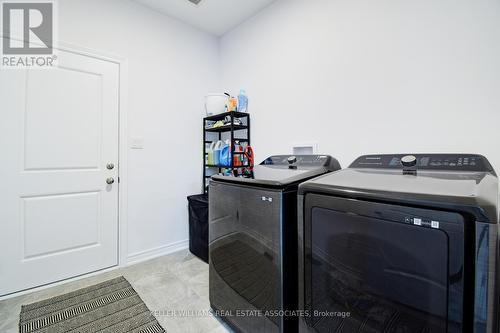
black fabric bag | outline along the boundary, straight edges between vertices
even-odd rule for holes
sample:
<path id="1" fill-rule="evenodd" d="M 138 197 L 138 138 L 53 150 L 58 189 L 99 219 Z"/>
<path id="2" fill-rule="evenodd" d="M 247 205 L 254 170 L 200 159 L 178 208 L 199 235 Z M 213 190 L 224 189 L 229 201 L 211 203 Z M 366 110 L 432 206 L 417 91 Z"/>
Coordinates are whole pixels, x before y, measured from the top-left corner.
<path id="1" fill-rule="evenodd" d="M 189 216 L 189 246 L 190 252 L 202 260 L 208 263 L 208 194 L 196 195 L 188 196 Z"/>

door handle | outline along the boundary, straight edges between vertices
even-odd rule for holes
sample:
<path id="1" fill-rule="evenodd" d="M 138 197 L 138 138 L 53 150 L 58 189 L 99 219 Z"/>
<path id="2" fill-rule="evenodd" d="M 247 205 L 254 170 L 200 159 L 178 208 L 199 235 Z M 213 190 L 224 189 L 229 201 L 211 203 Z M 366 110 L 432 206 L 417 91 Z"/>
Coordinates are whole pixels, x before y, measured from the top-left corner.
<path id="1" fill-rule="evenodd" d="M 107 169 L 110 170 L 114 169 L 114 164 L 112 163 L 108 163 L 106 166 Z"/>
<path id="2" fill-rule="evenodd" d="M 111 177 L 106 179 L 106 183 L 109 185 L 113 184 L 115 180 L 113 180 L 115 179 Z"/>

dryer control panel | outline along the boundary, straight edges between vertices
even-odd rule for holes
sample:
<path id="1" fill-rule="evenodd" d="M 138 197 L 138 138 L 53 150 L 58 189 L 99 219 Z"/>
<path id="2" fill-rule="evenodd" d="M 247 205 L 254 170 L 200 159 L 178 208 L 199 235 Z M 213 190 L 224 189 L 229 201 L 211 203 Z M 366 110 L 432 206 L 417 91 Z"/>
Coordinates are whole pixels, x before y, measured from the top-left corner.
<path id="1" fill-rule="evenodd" d="M 284 166 L 288 167 L 289 165 L 306 166 L 318 167 L 330 165 L 332 161 L 332 157 L 328 155 L 275 155 L 269 157 L 262 162 L 261 165 L 267 165 Z"/>
<path id="2" fill-rule="evenodd" d="M 391 169 L 404 169 L 407 163 L 414 163 L 416 170 L 435 170 L 458 171 L 487 172 L 495 174 L 494 170 L 488 160 L 483 156 L 475 154 L 410 154 L 393 154 L 371 155 L 365 155 L 358 158 L 348 167 L 351 168 Z"/>

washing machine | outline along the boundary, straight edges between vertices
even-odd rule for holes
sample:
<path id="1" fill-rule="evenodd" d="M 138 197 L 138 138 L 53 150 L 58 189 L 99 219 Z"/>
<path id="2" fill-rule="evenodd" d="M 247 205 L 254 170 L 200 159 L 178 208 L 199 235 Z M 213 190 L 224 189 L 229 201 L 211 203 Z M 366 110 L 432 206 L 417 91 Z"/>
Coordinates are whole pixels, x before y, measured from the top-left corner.
<path id="1" fill-rule="evenodd" d="M 494 170 L 485 157 L 472 154 L 418 154 L 408 155 L 394 154 L 390 155 L 370 155 L 359 157 L 346 169 L 308 181 L 300 185 L 298 206 L 299 222 L 299 309 L 306 313 L 299 320 L 299 332 L 441 332 L 479 332 L 498 333 L 498 180 Z"/>
<path id="2" fill-rule="evenodd" d="M 297 332 L 297 317 L 295 313 L 297 306 L 297 192 L 299 183 L 317 176 L 340 169 L 339 163 L 329 155 L 280 155 L 267 158 L 246 177 L 213 176 L 209 188 L 209 298 L 213 312 L 237 332 L 257 333 L 276 332 Z"/>

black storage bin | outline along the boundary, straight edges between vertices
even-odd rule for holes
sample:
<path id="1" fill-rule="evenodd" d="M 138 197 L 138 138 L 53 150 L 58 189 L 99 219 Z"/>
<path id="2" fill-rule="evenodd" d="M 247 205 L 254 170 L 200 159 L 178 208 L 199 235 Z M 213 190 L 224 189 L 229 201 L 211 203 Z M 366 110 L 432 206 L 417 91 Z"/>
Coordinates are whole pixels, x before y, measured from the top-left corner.
<path id="1" fill-rule="evenodd" d="M 190 252 L 202 260 L 208 263 L 208 194 L 196 195 L 188 196 L 189 216 L 189 246 Z"/>

